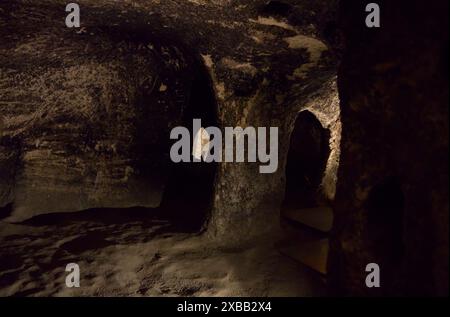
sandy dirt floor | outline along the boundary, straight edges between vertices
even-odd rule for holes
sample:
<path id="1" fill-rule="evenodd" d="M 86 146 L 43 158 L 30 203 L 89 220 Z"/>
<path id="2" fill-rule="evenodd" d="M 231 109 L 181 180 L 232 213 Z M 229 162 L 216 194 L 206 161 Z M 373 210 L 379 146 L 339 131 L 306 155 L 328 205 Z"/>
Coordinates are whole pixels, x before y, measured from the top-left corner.
<path id="1" fill-rule="evenodd" d="M 279 254 L 270 240 L 243 249 L 228 249 L 220 248 L 204 235 L 177 233 L 168 221 L 161 220 L 123 219 L 119 216 L 91 216 L 87 213 L 76 213 L 69 215 L 49 215 L 20 224 L 10 224 L 0 221 L 0 296 L 319 296 L 324 294 L 324 286 L 319 278 L 295 262 Z M 81 276 L 81 288 L 67 288 L 65 284 L 65 266 L 71 262 L 79 264 Z"/>

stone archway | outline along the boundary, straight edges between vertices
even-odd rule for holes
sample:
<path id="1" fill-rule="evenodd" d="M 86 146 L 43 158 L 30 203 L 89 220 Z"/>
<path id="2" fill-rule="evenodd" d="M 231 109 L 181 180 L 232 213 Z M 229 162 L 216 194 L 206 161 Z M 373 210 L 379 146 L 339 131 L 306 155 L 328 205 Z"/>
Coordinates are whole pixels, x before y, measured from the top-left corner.
<path id="1" fill-rule="evenodd" d="M 320 192 L 320 187 L 330 153 L 330 134 L 329 130 L 323 128 L 319 120 L 310 111 L 303 111 L 297 117 L 291 137 L 286 169 L 286 191 L 284 203 L 284 207 L 289 208 L 310 208 L 317 207 L 320 203 L 322 199 Z"/>
<path id="2" fill-rule="evenodd" d="M 161 204 L 162 212 L 167 214 L 178 228 L 182 230 L 195 231 L 201 229 L 209 218 L 213 202 L 214 186 L 217 168 L 217 163 L 193 162 L 193 144 L 191 144 L 191 162 L 171 163 L 171 169 L 169 178 L 165 188 Z M 189 95 L 188 105 L 184 111 L 182 119 L 182 126 L 186 127 L 189 131 L 193 131 L 193 119 L 200 119 L 204 127 L 217 126 L 217 108 L 214 93 L 209 75 L 206 70 L 202 66 L 198 66 L 195 71 L 194 78 Z"/>
<path id="3" fill-rule="evenodd" d="M 328 236 L 332 227 L 333 213 L 323 192 L 322 184 L 326 171 L 331 152 L 330 145 L 330 130 L 324 128 L 315 115 L 309 111 L 303 111 L 297 116 L 290 139 L 290 144 L 286 167 L 286 185 L 285 196 L 281 212 L 281 224 L 286 237 L 280 245 L 280 252 L 324 276 L 327 274 L 327 262 L 329 245 Z"/>

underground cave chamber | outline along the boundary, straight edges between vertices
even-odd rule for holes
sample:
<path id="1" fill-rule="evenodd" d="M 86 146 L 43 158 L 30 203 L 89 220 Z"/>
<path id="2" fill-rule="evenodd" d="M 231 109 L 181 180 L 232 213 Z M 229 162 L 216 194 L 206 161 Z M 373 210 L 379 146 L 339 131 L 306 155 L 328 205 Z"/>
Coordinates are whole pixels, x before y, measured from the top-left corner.
<path id="1" fill-rule="evenodd" d="M 178 111 L 162 113 L 151 110 L 147 113 L 142 113 L 143 117 L 138 125 L 137 141 L 133 149 L 138 158 L 136 165 L 142 175 L 151 185 L 149 190 L 153 191 L 152 195 L 161 197 L 156 206 L 151 208 L 144 205 L 138 205 L 127 208 L 111 208 L 107 207 L 95 208 L 67 213 L 51 213 L 37 216 L 25 222 L 29 224 L 40 225 L 64 221 L 81 220 L 100 220 L 108 223 L 115 222 L 119 223 L 136 220 L 148 221 L 155 217 L 170 222 L 174 230 L 184 232 L 195 232 L 203 229 L 209 218 L 213 202 L 214 185 L 217 166 L 216 162 L 208 163 L 202 161 L 195 163 L 173 163 L 168 155 L 172 144 L 169 139 L 170 132 L 166 127 L 177 124 L 192 130 L 193 119 L 200 119 L 205 126 L 217 126 L 217 116 L 215 99 L 208 74 L 202 67 L 203 66 L 193 67 L 187 90 L 180 93 L 186 101 Z M 156 126 L 167 134 L 145 133 L 147 126 Z M 4 210 L 11 212 L 11 205 Z M 191 159 L 194 154 L 191 143 Z M 157 135 L 157 140 L 152 136 Z"/>
<path id="2" fill-rule="evenodd" d="M 359 3 L 330 1 L 268 1 L 260 5 L 236 6 L 232 1 L 221 6 L 215 0 L 202 5 L 184 1 L 161 1 L 154 5 L 131 8 L 124 3 L 109 2 L 105 12 L 94 6 L 91 14 L 82 15 L 88 28 L 76 32 L 62 28 L 60 4 L 41 5 L 38 1 L 27 1 L 28 7 L 17 5 L 24 1 L 12 1 L 0 14 L 6 21 L 0 31 L 6 38 L 0 44 L 2 52 L 1 92 L 5 102 L 0 109 L 0 179 L 1 217 L 15 216 L 20 219 L 75 212 L 87 214 L 90 221 L 119 212 L 118 222 L 134 220 L 131 214 L 138 210 L 138 222 L 154 215 L 170 219 L 180 231 L 196 231 L 205 227 L 210 217 L 214 190 L 216 204 L 210 227 L 220 243 L 243 247 L 249 237 L 263 236 L 279 219 L 286 239 L 277 246 L 281 253 L 325 276 L 336 295 L 397 295 L 448 294 L 448 88 L 448 79 L 443 71 L 448 64 L 448 2 L 433 3 L 425 12 L 421 1 L 405 6 L 394 1 L 383 1 L 383 29 L 366 29 L 361 14 L 366 13 Z M 235 126 L 243 122 L 263 126 L 287 124 L 285 118 L 294 113 L 298 114 L 287 144 L 286 171 L 264 177 L 246 165 L 221 164 L 220 179 L 216 180 L 217 164 L 172 164 L 168 155 L 171 144 L 168 137 L 171 128 L 181 125 L 191 128 L 192 119 L 199 118 L 206 125 L 217 125 L 218 116 L 225 123 Z M 342 125 L 342 144 L 337 155 L 339 170 L 329 179 L 339 180 L 331 197 L 322 195 L 323 175 L 333 157 L 335 131 L 317 120 L 331 121 L 313 112 L 285 108 L 289 102 L 310 100 L 321 114 L 333 105 L 314 88 L 329 92 L 328 76 L 335 77 L 334 53 L 342 54 L 337 78 Z M 383 276 L 393 280 L 380 294 L 366 288 L 364 265 L 376 261 L 383 266 Z M 14 234 L 3 241 L 13 255 L 16 242 L 28 247 L 29 242 Z M 172 39 L 183 39 L 188 47 L 173 43 Z M 35 24 L 37 17 L 46 22 L 42 29 Z M 211 77 L 221 106 L 216 104 Z M 25 250 L 24 258 L 38 253 Z M 190 48 L 203 55 L 194 58 Z M 156 35 L 171 42 L 159 43 Z M 129 233 L 128 223 L 121 230 Z M 188 14 L 178 14 L 181 7 Z"/>
<path id="3" fill-rule="evenodd" d="M 210 77 L 201 59 L 184 46 L 155 39 L 140 29 L 100 27 L 95 41 L 101 42 L 102 46 L 89 46 L 89 53 L 98 64 L 94 65 L 75 53 L 79 47 L 93 40 L 82 37 L 75 39 L 67 53 L 60 58 L 78 61 L 78 65 L 75 71 L 79 85 L 82 77 L 97 73 L 96 78 L 86 77 L 88 84 L 77 92 L 86 101 L 66 102 L 65 107 L 42 103 L 36 114 L 31 111 L 32 123 L 22 129 L 26 132 L 13 137 L 18 145 L 10 157 L 18 159 L 10 164 L 17 168 L 6 181 L 14 185 L 6 205 L 1 211 L 1 217 L 15 222 L 26 221 L 33 218 L 35 223 L 74 219 L 80 217 L 75 213 L 82 213 L 94 219 L 117 217 L 117 221 L 125 221 L 129 218 L 143 219 L 155 216 L 170 220 L 179 230 L 196 231 L 203 227 L 209 216 L 212 204 L 216 167 L 215 163 L 172 163 L 169 155 L 172 144 L 170 133 L 175 126 L 183 126 L 192 130 L 193 119 L 201 119 L 204 126 L 217 126 L 217 107 Z M 105 73 L 100 73 L 90 67 L 105 67 Z M 32 150 L 35 156 L 27 160 Z M 28 128 L 33 129 L 33 133 L 27 133 Z M 111 51 L 103 47 L 114 47 Z"/>
<path id="4" fill-rule="evenodd" d="M 185 100 L 181 103 L 183 108 L 173 112 L 157 113 L 153 110 L 148 113 L 144 113 L 140 134 L 136 147 L 136 152 L 140 154 L 139 169 L 143 175 L 154 182 L 159 183 L 161 194 L 161 199 L 158 206 L 154 208 L 148 208 L 144 206 L 140 206 L 129 208 L 107 208 L 91 210 L 92 216 L 101 215 L 103 210 L 104 216 L 119 215 L 118 220 L 124 221 L 135 216 L 141 219 L 154 216 L 168 220 L 176 231 L 189 232 L 195 232 L 203 229 L 209 218 L 213 202 L 214 185 L 217 166 L 215 162 L 207 163 L 202 160 L 194 164 L 186 162 L 174 163 L 170 159 L 169 154 L 172 143 L 169 138 L 169 126 L 174 124 L 185 127 L 192 132 L 193 119 L 201 119 L 203 126 L 217 126 L 217 120 L 216 103 L 209 76 L 203 65 L 193 63 L 192 70 L 189 74 L 185 91 L 176 92 Z M 149 126 L 157 126 L 167 134 L 149 133 L 144 130 Z M 190 148 L 191 161 L 194 154 L 192 141 Z M 159 139 L 147 138 L 158 134 Z M 168 86 L 175 84 L 169 80 Z"/>

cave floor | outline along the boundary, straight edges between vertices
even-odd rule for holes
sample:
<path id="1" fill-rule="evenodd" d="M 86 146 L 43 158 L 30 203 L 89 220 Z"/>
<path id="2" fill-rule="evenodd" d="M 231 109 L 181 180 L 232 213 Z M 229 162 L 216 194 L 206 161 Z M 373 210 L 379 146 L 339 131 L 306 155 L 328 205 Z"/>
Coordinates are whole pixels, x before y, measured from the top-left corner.
<path id="1" fill-rule="evenodd" d="M 233 249 L 220 248 L 205 235 L 181 233 L 175 231 L 168 221 L 155 219 L 146 220 L 132 219 L 125 221 L 112 218 L 94 219 L 81 218 L 64 221 L 48 216 L 44 223 L 34 223 L 12 224 L 0 221 L 0 296 L 263 296 L 321 296 L 325 294 L 325 288 L 321 279 L 309 270 L 279 253 L 269 238 L 245 248 Z M 68 263 L 77 263 L 80 268 L 80 288 L 66 288 L 65 281 L 67 274 L 64 269 Z"/>

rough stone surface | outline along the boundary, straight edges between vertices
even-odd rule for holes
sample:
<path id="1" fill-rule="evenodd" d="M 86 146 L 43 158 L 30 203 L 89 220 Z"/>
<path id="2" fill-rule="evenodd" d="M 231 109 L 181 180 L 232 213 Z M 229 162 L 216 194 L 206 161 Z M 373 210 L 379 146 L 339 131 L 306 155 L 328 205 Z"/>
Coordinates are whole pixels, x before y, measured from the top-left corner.
<path id="1" fill-rule="evenodd" d="M 342 1 L 340 11 L 346 47 L 343 62 L 338 76 L 341 101 L 342 129 L 341 161 L 335 206 L 335 220 L 331 259 L 329 266 L 331 281 L 339 294 L 382 295 L 448 295 L 448 84 L 448 1 L 378 1 L 384 12 L 381 29 L 367 29 L 357 13 L 365 9 L 365 2 Z M 380 264 L 383 288 L 371 290 L 365 286 L 365 268 L 368 263 Z"/>
<path id="2" fill-rule="evenodd" d="M 81 0 L 82 29 L 68 29 L 64 26 L 65 2 L 56 0 L 36 1 L 16 1 L 2 3 L 0 12 L 1 40 L 0 116 L 2 120 L 2 151 L 0 169 L 5 170 L 0 181 L 0 205 L 13 204 L 13 219 L 23 219 L 39 213 L 79 210 L 94 207 L 156 206 L 164 183 L 165 150 L 156 150 L 168 137 L 168 131 L 178 120 L 188 97 L 192 70 L 201 66 L 208 68 L 217 102 L 218 118 L 221 126 L 280 126 L 280 168 L 276 174 L 261 175 L 256 164 L 221 164 L 217 175 L 213 208 L 208 232 L 213 236 L 227 237 L 226 242 L 248 240 L 278 227 L 279 208 L 284 194 L 284 163 L 289 144 L 289 137 L 297 112 L 306 108 L 315 109 L 325 126 L 335 125 L 337 118 L 330 101 L 336 99 L 336 88 L 326 90 L 335 82 L 336 64 L 331 46 L 337 37 L 329 30 L 335 21 L 336 1 L 285 1 L 284 9 L 264 1 L 99 1 Z M 326 189 L 332 197 L 334 189 L 332 185 Z M 235 232 L 246 232 L 245 236 L 237 236 Z M 161 175 L 154 175 L 155 170 L 161 171 Z"/>
<path id="3" fill-rule="evenodd" d="M 44 213 L 68 212 L 100 207 L 158 206 L 168 175 L 168 143 L 170 129 L 180 123 L 189 101 L 194 78 L 200 72 L 207 72 L 211 82 L 203 88 L 214 91 L 219 127 L 276 126 L 280 128 L 279 169 L 275 174 L 259 174 L 259 164 L 220 164 L 216 176 L 212 209 L 202 239 L 225 245 L 224 251 L 242 247 L 252 240 L 270 244 L 279 227 L 279 211 L 285 191 L 285 168 L 290 139 L 298 112 L 311 111 L 331 133 L 331 153 L 322 185 L 326 197 L 334 202 L 335 217 L 328 267 L 330 286 L 337 295 L 448 295 L 448 1 L 377 1 L 383 9 L 382 29 L 367 29 L 364 23 L 366 1 L 341 1 L 337 22 L 338 0 L 285 0 L 280 2 L 261 0 L 78 0 L 82 11 L 82 28 L 70 30 L 64 26 L 66 0 L 10 0 L 0 2 L 0 208 L 11 213 L 9 221 L 19 221 Z M 365 266 L 374 262 L 381 266 L 383 289 L 367 289 Z M 343 60 L 336 78 L 338 61 L 342 56 Z M 271 239 L 255 240 L 263 235 Z"/>

